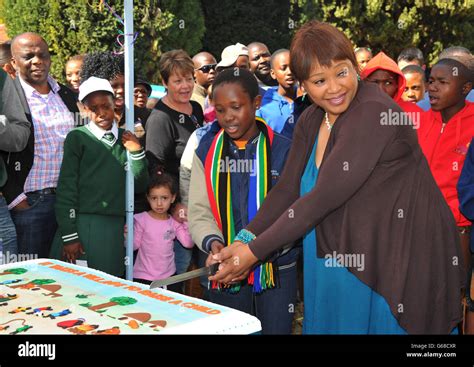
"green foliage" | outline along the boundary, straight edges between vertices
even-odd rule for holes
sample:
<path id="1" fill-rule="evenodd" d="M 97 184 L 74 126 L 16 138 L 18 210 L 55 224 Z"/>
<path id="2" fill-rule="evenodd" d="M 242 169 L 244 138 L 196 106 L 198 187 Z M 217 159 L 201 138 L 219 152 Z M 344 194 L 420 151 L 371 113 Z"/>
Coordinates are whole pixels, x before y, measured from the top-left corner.
<path id="1" fill-rule="evenodd" d="M 55 283 L 56 281 L 52 279 L 36 279 L 30 282 L 31 283 L 37 285 L 45 285 Z"/>
<path id="2" fill-rule="evenodd" d="M 192 55 L 201 50 L 212 52 L 218 60 L 224 47 L 237 42 L 247 44 L 253 41 L 265 42 L 271 51 L 289 46 L 292 35 L 298 26 L 311 19 L 319 19 L 338 26 L 357 46 L 369 46 L 376 52 L 382 50 L 395 59 L 405 47 L 416 46 L 422 50 L 428 63 L 436 61 L 437 54 L 445 47 L 459 44 L 474 51 L 474 0 L 299 0 L 249 0 L 245 1 L 221 0 L 142 0 L 134 2 L 134 28 L 139 34 L 134 47 L 135 71 L 154 83 L 160 81 L 157 65 L 162 52 L 172 49 L 182 48 Z M 52 75 L 64 82 L 64 65 L 70 56 L 94 51 L 117 50 L 116 37 L 123 29 L 122 25 L 102 4 L 102 0 L 0 0 L 0 13 L 7 26 L 9 37 L 28 31 L 40 33 L 48 43 L 52 57 Z M 123 0 L 108 0 L 118 15 L 123 15 Z"/>
<path id="3" fill-rule="evenodd" d="M 188 52 L 191 56 L 199 51 L 202 46 L 201 40 L 204 34 L 205 29 L 203 13 L 200 2 L 193 0 L 162 0 L 162 9 L 170 15 L 171 25 L 163 31 L 162 52 L 180 48 Z"/>
<path id="4" fill-rule="evenodd" d="M 404 48 L 415 46 L 421 49 L 428 64 L 433 63 L 441 50 L 452 45 L 461 45 L 469 49 L 474 50 L 474 0 L 455 0 L 451 1 L 429 0 L 349 0 L 345 1 L 335 0 L 291 0 L 293 14 L 300 25 L 311 19 L 316 19 L 328 22 L 336 26 L 346 34 L 356 46 L 370 46 L 375 53 L 383 51 L 395 59 Z"/>
<path id="5" fill-rule="evenodd" d="M 27 272 L 27 269 L 21 268 L 11 268 L 13 269 L 9 269 L 0 274 L 0 275 L 9 274 L 14 274 L 18 275 L 23 274 Z"/>
<path id="6" fill-rule="evenodd" d="M 114 297 L 110 299 L 110 302 L 113 302 L 121 306 L 131 305 L 136 303 L 137 301 L 136 299 L 129 297 Z"/>
<path id="7" fill-rule="evenodd" d="M 99 0 L 2 0 L 0 11 L 4 16 L 7 26 L 9 37 L 28 31 L 36 32 L 42 35 L 48 43 L 52 58 L 51 75 L 64 82 L 64 67 L 66 62 L 71 56 L 96 51 L 114 50 L 119 51 L 119 46 L 116 42 L 117 35 L 123 32 L 123 26 Z M 162 51 L 162 45 L 167 48 L 183 48 L 192 53 L 201 48 L 201 39 L 204 32 L 204 20 L 199 15 L 200 5 L 198 0 L 178 1 L 167 1 L 163 2 L 170 8 L 163 11 L 158 5 L 159 1 L 153 0 L 135 1 L 134 12 L 134 29 L 138 34 L 134 49 L 135 71 L 154 82 L 159 80 L 156 66 Z M 164 43 L 163 37 L 167 29 L 174 27 L 173 19 L 184 19 L 187 26 L 173 39 L 174 45 Z M 107 2 L 123 19 L 123 0 Z"/>
<path id="8" fill-rule="evenodd" d="M 257 0 L 240 1 L 228 0 L 214 1 L 216 0 L 201 0 L 206 26 L 206 31 L 203 41 L 203 48 L 213 54 L 219 61 L 222 50 L 227 46 L 239 42 L 246 45 L 254 41 L 264 42 L 272 52 L 280 48 L 288 47 L 290 42 L 292 23 L 290 16 L 290 1 L 268 0 L 263 1 Z"/>

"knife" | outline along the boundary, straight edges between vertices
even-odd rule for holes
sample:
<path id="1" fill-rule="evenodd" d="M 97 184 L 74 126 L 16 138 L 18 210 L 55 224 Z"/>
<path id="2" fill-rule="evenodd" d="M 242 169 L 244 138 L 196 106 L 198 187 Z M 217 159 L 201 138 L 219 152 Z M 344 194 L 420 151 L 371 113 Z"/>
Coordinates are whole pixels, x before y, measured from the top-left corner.
<path id="1" fill-rule="evenodd" d="M 208 276 L 214 275 L 217 271 L 220 263 L 216 263 L 207 267 L 204 267 L 167 278 L 160 280 L 153 281 L 150 286 L 150 289 L 166 286 L 185 281 L 193 278 L 205 275 Z"/>

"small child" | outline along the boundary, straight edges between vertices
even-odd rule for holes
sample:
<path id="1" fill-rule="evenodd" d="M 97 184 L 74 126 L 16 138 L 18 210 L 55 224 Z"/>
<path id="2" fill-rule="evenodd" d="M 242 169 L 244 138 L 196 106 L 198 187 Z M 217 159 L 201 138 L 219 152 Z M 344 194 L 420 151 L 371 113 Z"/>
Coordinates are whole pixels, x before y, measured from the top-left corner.
<path id="1" fill-rule="evenodd" d="M 64 145 L 64 154 L 58 181 L 55 209 L 58 227 L 51 251 L 52 258 L 65 260 L 74 263 L 78 260 L 86 261 L 88 266 L 116 276 L 123 276 L 125 269 L 125 252 L 123 244 L 123 230 L 125 219 L 125 190 L 126 170 L 130 169 L 135 178 L 135 192 L 144 192 L 148 182 L 148 175 L 145 153 L 138 140 L 131 132 L 118 128 L 114 118 L 114 92 L 108 80 L 91 77 L 81 84 L 79 91 L 79 97 L 90 120 L 88 124 L 72 130 L 66 137 Z M 131 157 L 131 167 L 127 162 L 127 150 Z"/>
<path id="2" fill-rule="evenodd" d="M 358 47 L 354 50 L 358 64 L 361 71 L 365 68 L 367 64 L 373 57 L 373 55 L 371 49 L 367 47 Z"/>
<path id="3" fill-rule="evenodd" d="M 176 271 L 174 249 L 174 241 L 176 237 L 185 248 L 192 248 L 194 244 L 188 230 L 187 222 L 180 223 L 175 220 L 169 213 L 171 207 L 175 202 L 177 194 L 177 185 L 172 176 L 164 173 L 160 173 L 153 179 L 148 188 L 147 197 L 151 210 L 134 215 L 134 250 L 139 250 L 134 267 L 134 281 L 146 284 L 150 284 L 153 280 L 160 280 L 175 275 Z M 176 292 L 181 292 L 182 284 L 176 283 L 168 287 L 169 290 Z"/>
<path id="4" fill-rule="evenodd" d="M 67 86 L 76 93 L 79 93 L 79 87 L 81 82 L 80 75 L 84 58 L 84 55 L 77 55 L 70 58 L 67 62 L 65 66 L 65 72 L 66 76 Z"/>

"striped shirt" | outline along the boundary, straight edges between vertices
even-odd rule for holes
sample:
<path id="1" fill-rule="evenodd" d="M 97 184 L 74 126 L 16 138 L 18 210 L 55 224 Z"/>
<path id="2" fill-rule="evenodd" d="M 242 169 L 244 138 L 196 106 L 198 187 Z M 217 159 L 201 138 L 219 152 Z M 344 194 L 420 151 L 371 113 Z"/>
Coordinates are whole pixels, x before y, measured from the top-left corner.
<path id="1" fill-rule="evenodd" d="M 30 109 L 34 130 L 34 140 L 35 138 L 33 164 L 24 185 L 23 193 L 10 203 L 9 209 L 14 207 L 26 198 L 26 193 L 47 188 L 56 188 L 63 155 L 63 146 L 64 140 L 68 132 L 75 127 L 75 122 L 74 115 L 69 110 L 58 93 L 60 86 L 51 76 L 48 76 L 48 83 L 51 90 L 47 95 L 42 95 L 38 91 L 28 84 L 19 76 L 20 82 Z"/>

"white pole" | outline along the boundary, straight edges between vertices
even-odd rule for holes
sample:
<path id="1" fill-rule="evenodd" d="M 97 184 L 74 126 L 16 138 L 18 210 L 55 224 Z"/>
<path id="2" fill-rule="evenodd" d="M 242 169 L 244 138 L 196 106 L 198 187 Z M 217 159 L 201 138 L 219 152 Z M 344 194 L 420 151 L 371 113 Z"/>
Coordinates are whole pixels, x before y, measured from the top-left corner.
<path id="1" fill-rule="evenodd" d="M 124 56 L 125 68 L 125 103 L 126 125 L 127 130 L 134 132 L 134 105 L 133 101 L 134 79 L 134 71 L 133 20 L 133 0 L 124 0 L 124 46 L 125 52 Z M 126 220 L 128 231 L 126 246 L 126 280 L 133 280 L 133 235 L 134 237 L 133 226 L 134 198 L 134 178 L 131 171 L 131 161 L 130 154 L 126 153 L 128 158 L 126 176 Z"/>

